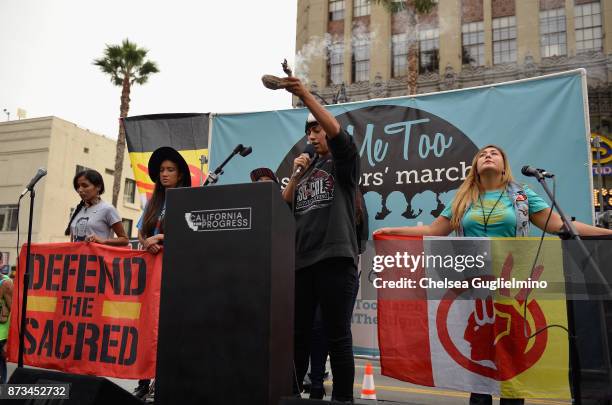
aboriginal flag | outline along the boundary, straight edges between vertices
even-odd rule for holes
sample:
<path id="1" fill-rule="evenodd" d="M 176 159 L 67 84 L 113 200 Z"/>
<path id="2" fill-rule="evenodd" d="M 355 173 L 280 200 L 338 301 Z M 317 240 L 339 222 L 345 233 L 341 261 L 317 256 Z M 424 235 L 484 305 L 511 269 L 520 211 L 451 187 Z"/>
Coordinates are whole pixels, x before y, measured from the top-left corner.
<path id="1" fill-rule="evenodd" d="M 186 113 L 184 114 L 161 114 L 136 116 L 123 119 L 128 149 L 132 167 L 139 192 L 149 198 L 153 190 L 154 186 L 149 177 L 147 168 L 149 159 L 153 151 L 162 146 L 169 146 L 179 151 L 189 166 L 192 186 L 197 186 L 203 181 L 208 170 L 208 163 L 204 164 L 202 170 L 200 160 L 202 156 L 208 157 L 209 113 Z"/>

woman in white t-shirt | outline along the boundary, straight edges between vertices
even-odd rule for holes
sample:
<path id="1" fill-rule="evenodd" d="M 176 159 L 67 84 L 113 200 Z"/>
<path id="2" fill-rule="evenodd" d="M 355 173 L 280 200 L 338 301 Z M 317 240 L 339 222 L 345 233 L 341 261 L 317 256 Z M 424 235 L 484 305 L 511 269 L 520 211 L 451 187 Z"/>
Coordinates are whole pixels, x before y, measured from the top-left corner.
<path id="1" fill-rule="evenodd" d="M 101 200 L 100 195 L 104 193 L 104 182 L 100 173 L 90 168 L 77 173 L 73 180 L 73 186 L 81 198 L 81 202 L 77 205 L 65 231 L 65 235 L 70 235 L 71 241 L 76 242 L 82 241 L 91 242 L 114 246 L 126 246 L 129 241 L 122 224 L 121 218 L 115 207 Z"/>

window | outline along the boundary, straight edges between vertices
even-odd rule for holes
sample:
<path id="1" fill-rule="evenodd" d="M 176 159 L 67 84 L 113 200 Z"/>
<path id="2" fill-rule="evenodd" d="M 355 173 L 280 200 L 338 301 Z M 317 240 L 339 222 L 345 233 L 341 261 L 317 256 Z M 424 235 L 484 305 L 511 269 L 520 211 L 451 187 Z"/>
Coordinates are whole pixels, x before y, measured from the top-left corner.
<path id="1" fill-rule="evenodd" d="M 540 33 L 541 57 L 547 57 L 567 54 L 566 31 L 565 9 L 563 8 L 540 11 Z"/>
<path id="2" fill-rule="evenodd" d="M 341 84 L 343 81 L 343 70 L 344 66 L 343 61 L 344 56 L 343 54 L 344 48 L 342 43 L 335 43 L 330 46 L 329 51 L 328 61 L 329 77 L 329 84 Z"/>
<path id="3" fill-rule="evenodd" d="M 399 12 L 405 10 L 406 6 L 406 0 L 392 0 L 392 6 L 393 6 L 392 10 L 395 12 Z"/>
<path id="4" fill-rule="evenodd" d="M 370 0 L 354 0 L 354 7 L 353 11 L 354 11 L 353 15 L 354 17 L 365 16 L 370 14 Z"/>
<path id="5" fill-rule="evenodd" d="M 329 20 L 331 21 L 335 21 L 344 19 L 345 0 L 330 0 L 329 3 Z"/>
<path id="6" fill-rule="evenodd" d="M 478 22 L 463 24 L 462 29 L 462 62 L 464 65 L 479 66 L 484 66 L 485 62 L 484 41 L 484 26 L 482 21 Z"/>
<path id="7" fill-rule="evenodd" d="M 577 53 L 589 51 L 598 51 L 602 49 L 602 34 L 601 11 L 600 2 L 594 2 L 587 4 L 579 5 L 575 6 L 575 23 L 576 45 Z"/>
<path id="8" fill-rule="evenodd" d="M 76 168 L 75 175 L 85 170 L 89 170 L 89 168 L 84 166 L 78 165 L 76 165 Z"/>
<path id="9" fill-rule="evenodd" d="M 369 36 L 366 35 L 360 38 L 356 38 L 353 43 L 352 72 L 353 82 L 358 82 L 369 81 Z"/>
<path id="10" fill-rule="evenodd" d="M 135 201 L 135 196 L 136 184 L 134 180 L 125 178 L 124 193 L 124 203 L 128 203 L 133 204 Z"/>
<path id="11" fill-rule="evenodd" d="M 130 238 L 132 233 L 133 220 L 125 218 L 122 218 L 122 224 L 128 238 Z"/>
<path id="12" fill-rule="evenodd" d="M 439 67 L 438 59 L 439 45 L 439 30 L 436 28 L 432 29 L 427 29 L 419 31 L 419 73 L 432 72 L 438 71 Z"/>
<path id="13" fill-rule="evenodd" d="M 516 42 L 516 17 L 514 16 L 498 18 L 493 19 L 493 60 L 494 64 L 516 62 L 517 57 Z"/>
<path id="14" fill-rule="evenodd" d="M 0 232 L 9 232 L 16 231 L 17 227 L 18 217 L 18 205 L 0 205 Z"/>
<path id="15" fill-rule="evenodd" d="M 408 44 L 408 38 L 407 34 L 396 34 L 392 36 L 392 73 L 393 77 L 399 77 L 407 75 Z"/>

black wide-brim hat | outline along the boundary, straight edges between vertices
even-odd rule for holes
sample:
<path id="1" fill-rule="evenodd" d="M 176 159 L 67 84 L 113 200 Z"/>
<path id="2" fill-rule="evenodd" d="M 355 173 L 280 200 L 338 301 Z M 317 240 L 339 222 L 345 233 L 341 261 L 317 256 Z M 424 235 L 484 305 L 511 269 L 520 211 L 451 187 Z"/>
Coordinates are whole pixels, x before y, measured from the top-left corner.
<path id="1" fill-rule="evenodd" d="M 182 179 L 179 182 L 178 187 L 191 187 L 191 177 L 188 165 L 184 158 L 180 154 L 178 151 L 173 148 L 168 146 L 164 146 L 155 150 L 151 156 L 148 163 L 148 170 L 149 176 L 155 184 L 159 179 L 160 167 L 163 161 L 169 160 L 177 164 Z"/>

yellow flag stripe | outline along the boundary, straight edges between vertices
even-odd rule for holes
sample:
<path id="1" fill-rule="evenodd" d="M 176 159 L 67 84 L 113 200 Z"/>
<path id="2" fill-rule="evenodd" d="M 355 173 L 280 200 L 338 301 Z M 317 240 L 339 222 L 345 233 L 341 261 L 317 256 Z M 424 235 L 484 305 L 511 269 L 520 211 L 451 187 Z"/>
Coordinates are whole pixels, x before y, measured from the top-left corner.
<path id="1" fill-rule="evenodd" d="M 153 152 L 130 152 L 129 155 L 134 176 L 140 193 L 144 194 L 148 192 L 152 192 L 154 185 L 147 172 L 148 162 Z M 201 166 L 200 159 L 202 155 L 209 157 L 208 149 L 197 149 L 195 150 L 180 150 L 179 152 L 188 164 L 192 167 L 192 175 L 196 175 L 193 168 L 198 168 L 198 173 Z M 208 173 L 208 164 L 204 164 L 202 168 L 204 173 Z"/>
<path id="2" fill-rule="evenodd" d="M 135 302 L 104 301 L 103 305 L 102 316 L 113 318 L 134 319 L 139 319 L 140 317 L 141 303 Z"/>
<path id="3" fill-rule="evenodd" d="M 33 296 L 29 296 L 27 304 L 27 311 L 44 312 L 55 312 L 57 301 L 57 297 Z"/>

